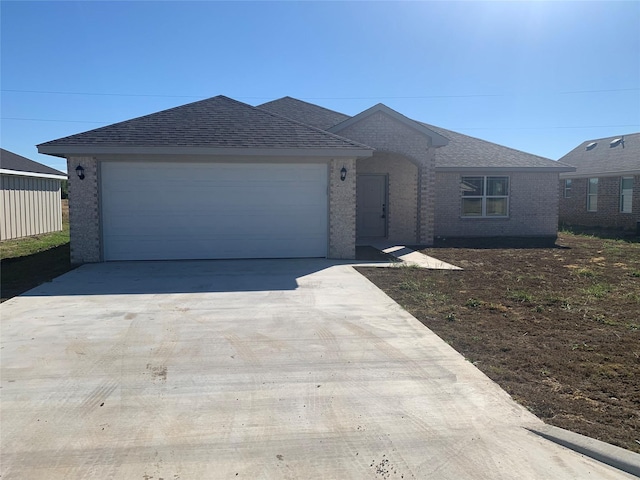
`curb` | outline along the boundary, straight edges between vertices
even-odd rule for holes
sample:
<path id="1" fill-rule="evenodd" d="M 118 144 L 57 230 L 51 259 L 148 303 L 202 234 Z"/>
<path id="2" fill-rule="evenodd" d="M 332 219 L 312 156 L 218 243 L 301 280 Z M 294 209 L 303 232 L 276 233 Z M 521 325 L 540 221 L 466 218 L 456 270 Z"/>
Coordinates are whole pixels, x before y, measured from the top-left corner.
<path id="1" fill-rule="evenodd" d="M 594 439 L 558 427 L 546 425 L 538 429 L 524 427 L 529 431 L 546 439 L 625 472 L 640 478 L 640 454 Z"/>

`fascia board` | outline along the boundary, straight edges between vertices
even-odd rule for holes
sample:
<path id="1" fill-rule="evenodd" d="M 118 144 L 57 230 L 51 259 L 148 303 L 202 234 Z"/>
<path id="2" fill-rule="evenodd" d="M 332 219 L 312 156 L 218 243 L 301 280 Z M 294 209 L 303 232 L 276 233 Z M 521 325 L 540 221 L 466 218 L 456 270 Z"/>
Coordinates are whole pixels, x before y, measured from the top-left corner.
<path id="1" fill-rule="evenodd" d="M 373 156 L 373 149 L 351 148 L 301 148 L 297 149 L 275 148 L 221 148 L 199 147 L 130 147 L 98 146 L 94 145 L 86 146 L 50 146 L 42 145 L 38 147 L 39 153 L 63 157 L 76 156 L 115 155 L 193 155 L 224 156 L 228 157 L 239 156 L 303 157 L 337 158 L 366 158 Z"/>
<path id="2" fill-rule="evenodd" d="M 42 178 L 51 179 L 66 180 L 68 177 L 65 175 L 46 174 L 42 173 L 21 171 L 5 169 L 0 169 L 0 174 L 20 176 Z"/>
<path id="3" fill-rule="evenodd" d="M 575 174 L 563 173 L 559 176 L 562 178 L 597 178 L 627 176 L 631 176 L 640 175 L 640 170 L 623 170 L 619 171 L 596 172 Z"/>
<path id="4" fill-rule="evenodd" d="M 560 167 L 511 167 L 507 166 L 501 167 L 465 167 L 462 166 L 458 167 L 436 167 L 435 172 L 487 172 L 491 173 L 498 172 L 543 172 L 553 172 L 557 173 L 575 171 L 575 168 L 566 166 Z"/>

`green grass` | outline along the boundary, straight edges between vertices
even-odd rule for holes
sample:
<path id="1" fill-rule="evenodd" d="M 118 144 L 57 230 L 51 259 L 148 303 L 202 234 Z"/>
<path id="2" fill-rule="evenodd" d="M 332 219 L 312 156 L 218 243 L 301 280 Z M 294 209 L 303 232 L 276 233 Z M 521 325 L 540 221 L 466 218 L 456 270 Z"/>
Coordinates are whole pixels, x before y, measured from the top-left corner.
<path id="1" fill-rule="evenodd" d="M 40 235 L 5 241 L 0 242 L 0 260 L 22 257 L 35 254 L 62 245 L 69 243 L 69 224 L 65 222 L 61 231 Z"/>
<path id="2" fill-rule="evenodd" d="M 521 303 L 531 303 L 533 300 L 533 295 L 530 293 L 526 291 L 522 290 L 515 290 L 517 291 L 512 291 L 508 296 L 508 298 Z"/>
<path id="3" fill-rule="evenodd" d="M 606 297 L 611 291 L 611 287 L 607 284 L 601 283 L 597 283 L 581 290 L 587 296 L 600 299 Z"/>

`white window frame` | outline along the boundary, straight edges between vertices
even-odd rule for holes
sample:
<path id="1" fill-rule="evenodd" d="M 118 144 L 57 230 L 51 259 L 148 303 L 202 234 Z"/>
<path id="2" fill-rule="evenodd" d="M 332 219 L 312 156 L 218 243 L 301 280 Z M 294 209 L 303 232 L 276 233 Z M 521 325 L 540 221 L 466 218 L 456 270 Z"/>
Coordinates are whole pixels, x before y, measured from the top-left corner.
<path id="1" fill-rule="evenodd" d="M 597 212 L 598 194 L 598 177 L 594 178 L 588 178 L 587 183 L 587 212 Z M 591 186 L 595 184 L 595 194 L 591 190 Z"/>
<path id="2" fill-rule="evenodd" d="M 564 190 L 563 197 L 565 198 L 569 198 L 571 197 L 572 183 L 572 179 L 565 179 L 564 182 Z"/>
<path id="3" fill-rule="evenodd" d="M 634 181 L 634 177 L 630 176 L 623 176 L 620 180 L 620 213 L 632 213 L 633 186 Z M 625 180 L 631 181 L 631 188 L 623 189 Z M 628 209 L 625 209 L 625 206 L 628 206 Z"/>
<path id="4" fill-rule="evenodd" d="M 461 217 L 466 218 L 509 218 L 510 204 L 510 185 L 511 183 L 509 175 L 465 175 L 461 177 Z M 506 179 L 507 183 L 507 191 L 505 195 L 487 195 L 487 186 L 490 178 Z M 506 199 L 506 215 L 493 215 L 487 214 L 487 199 Z M 466 178 L 482 178 L 482 195 L 465 195 L 464 184 Z M 464 211 L 464 203 L 465 199 L 481 199 L 481 215 L 465 214 Z"/>

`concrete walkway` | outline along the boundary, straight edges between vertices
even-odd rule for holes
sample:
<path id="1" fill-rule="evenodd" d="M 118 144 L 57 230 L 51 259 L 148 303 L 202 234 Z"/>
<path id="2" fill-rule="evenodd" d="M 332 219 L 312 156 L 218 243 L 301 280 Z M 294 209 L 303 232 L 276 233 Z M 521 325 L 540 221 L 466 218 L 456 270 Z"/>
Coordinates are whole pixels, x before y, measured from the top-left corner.
<path id="1" fill-rule="evenodd" d="M 393 256 L 403 261 L 407 266 L 416 266 L 422 268 L 436 270 L 462 270 L 461 268 L 414 250 L 402 245 L 374 244 L 373 247 L 385 253 Z"/>
<path id="2" fill-rule="evenodd" d="M 1 370 L 1 479 L 249 479 L 555 479 L 620 479 L 633 477 L 553 443 L 526 429 L 542 429 L 543 424 L 463 358 L 350 267 L 324 260 L 286 260 L 274 261 L 142 262 L 86 265 L 2 305 Z"/>

